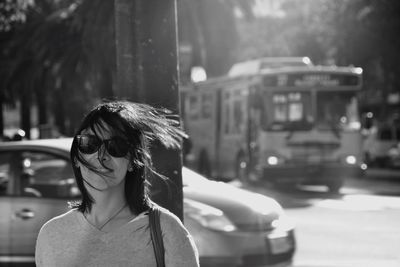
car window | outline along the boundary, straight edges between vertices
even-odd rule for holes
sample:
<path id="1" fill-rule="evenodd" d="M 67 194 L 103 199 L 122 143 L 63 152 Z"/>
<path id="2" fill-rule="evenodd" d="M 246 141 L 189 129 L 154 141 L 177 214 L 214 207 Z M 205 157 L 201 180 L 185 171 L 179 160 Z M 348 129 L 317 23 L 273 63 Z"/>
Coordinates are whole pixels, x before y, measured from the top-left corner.
<path id="1" fill-rule="evenodd" d="M 20 194 L 24 196 L 51 198 L 72 198 L 78 196 L 78 190 L 76 186 L 72 168 L 69 160 L 49 153 L 41 152 L 26 151 L 21 154 L 22 171 L 20 181 Z"/>
<path id="2" fill-rule="evenodd" d="M 8 195 L 12 195 L 13 187 L 12 188 L 12 183 L 9 181 L 12 181 L 12 172 L 13 168 L 12 168 L 11 164 L 13 161 L 11 159 L 11 153 L 6 153 L 2 152 L 1 154 L 0 152 L 0 196 Z"/>
<path id="3" fill-rule="evenodd" d="M 385 141 L 389 141 L 393 139 L 392 133 L 392 129 L 390 128 L 382 128 L 379 133 L 379 135 L 378 139 L 381 140 Z"/>
<path id="4" fill-rule="evenodd" d="M 396 140 L 399 141 L 400 141 L 400 127 L 397 127 L 396 130 Z"/>

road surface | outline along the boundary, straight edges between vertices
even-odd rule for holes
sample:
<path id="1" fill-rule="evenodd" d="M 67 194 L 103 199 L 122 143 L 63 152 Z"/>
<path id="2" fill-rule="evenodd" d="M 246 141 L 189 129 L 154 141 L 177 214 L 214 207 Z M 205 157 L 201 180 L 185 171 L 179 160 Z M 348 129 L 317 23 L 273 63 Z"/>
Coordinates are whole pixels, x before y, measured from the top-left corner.
<path id="1" fill-rule="evenodd" d="M 327 193 L 324 187 L 316 186 L 302 187 L 294 189 L 273 189 L 266 186 L 252 185 L 242 185 L 252 190 L 274 197 L 283 205 L 287 214 L 296 222 L 296 232 L 298 249 L 293 262 L 293 267 L 400 267 L 400 171 L 378 170 L 368 170 L 367 175 L 361 179 L 348 178 L 339 195 Z"/>

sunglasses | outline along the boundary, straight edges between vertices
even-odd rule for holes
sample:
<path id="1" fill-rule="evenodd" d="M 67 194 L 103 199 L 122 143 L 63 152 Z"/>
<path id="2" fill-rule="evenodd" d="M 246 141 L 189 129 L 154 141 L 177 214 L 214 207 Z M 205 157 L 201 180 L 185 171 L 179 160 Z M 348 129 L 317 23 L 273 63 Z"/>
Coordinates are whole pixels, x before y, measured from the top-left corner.
<path id="1" fill-rule="evenodd" d="M 76 135 L 76 139 L 79 151 L 84 154 L 92 154 L 98 151 L 103 144 L 104 144 L 106 150 L 107 150 L 108 154 L 114 157 L 125 157 L 129 151 L 129 143 L 124 139 L 120 137 L 114 137 L 110 139 L 104 140 L 99 139 L 97 136 L 91 135 Z"/>

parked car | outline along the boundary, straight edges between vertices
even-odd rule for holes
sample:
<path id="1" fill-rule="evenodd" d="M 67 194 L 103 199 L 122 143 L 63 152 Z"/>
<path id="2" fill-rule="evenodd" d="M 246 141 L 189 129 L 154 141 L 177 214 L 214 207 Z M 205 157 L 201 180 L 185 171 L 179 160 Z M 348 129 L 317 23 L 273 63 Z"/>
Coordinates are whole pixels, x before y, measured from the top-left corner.
<path id="1" fill-rule="evenodd" d="M 273 199 L 220 182 L 211 181 L 193 171 L 184 167 L 182 171 L 183 176 L 184 208 L 184 223 L 192 235 L 199 250 L 201 266 L 264 266 L 278 263 L 289 264 L 295 252 L 295 241 L 294 226 L 285 215 L 281 206 Z M 0 265 L 11 263 L 27 263 L 33 265 L 35 242 L 39 229 L 47 220 L 68 210 L 67 201 L 79 198 L 79 192 L 75 184 L 72 168 L 69 161 L 69 152 L 72 139 L 50 139 L 43 140 L 8 142 L 0 143 L 0 212 Z"/>
<path id="2" fill-rule="evenodd" d="M 400 141 L 400 127 L 398 126 L 385 124 L 378 127 L 376 126 L 372 127 L 369 131 L 365 138 L 363 145 L 364 160 L 367 165 L 371 166 L 386 167 L 388 164 L 389 157 L 388 156 L 388 151 L 395 145 Z"/>
<path id="3" fill-rule="evenodd" d="M 387 153 L 388 161 L 387 165 L 391 168 L 400 168 L 400 142 L 398 142 L 398 143 L 394 145 L 389 149 Z"/>

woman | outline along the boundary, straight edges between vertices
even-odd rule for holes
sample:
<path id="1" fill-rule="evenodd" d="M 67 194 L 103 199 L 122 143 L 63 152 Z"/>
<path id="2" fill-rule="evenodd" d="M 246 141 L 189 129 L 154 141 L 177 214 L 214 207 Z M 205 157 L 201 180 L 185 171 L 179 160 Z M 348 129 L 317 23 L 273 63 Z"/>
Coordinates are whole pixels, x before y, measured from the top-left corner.
<path id="1" fill-rule="evenodd" d="M 36 246 L 36 266 L 157 266 L 149 230 L 148 212 L 153 204 L 148 195 L 148 175 L 152 172 L 150 155 L 148 145 L 150 140 L 157 140 L 167 147 L 177 148 L 184 133 L 174 126 L 175 122 L 148 105 L 125 102 L 111 102 L 102 104 L 92 110 L 84 119 L 74 138 L 70 153 L 77 184 L 82 194 L 82 200 L 70 211 L 49 221 L 41 227 Z M 198 266 L 198 253 L 192 238 L 178 218 L 170 212 L 161 208 L 160 222 L 165 250 L 165 266 Z"/>

